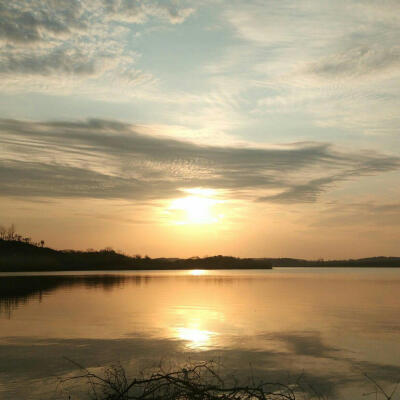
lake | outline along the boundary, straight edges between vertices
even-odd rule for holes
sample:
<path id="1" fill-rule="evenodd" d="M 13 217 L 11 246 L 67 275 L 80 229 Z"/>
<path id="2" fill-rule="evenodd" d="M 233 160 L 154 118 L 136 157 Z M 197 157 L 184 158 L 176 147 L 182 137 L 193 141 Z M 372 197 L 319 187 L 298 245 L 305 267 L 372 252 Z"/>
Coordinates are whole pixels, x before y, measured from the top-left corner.
<path id="1" fill-rule="evenodd" d="M 36 399 L 64 399 L 68 390 L 82 390 L 59 387 L 58 379 L 79 372 L 70 359 L 99 373 L 104 366 L 119 362 L 132 374 L 161 365 L 171 369 L 191 361 L 214 360 L 223 374 L 233 374 L 241 381 L 263 379 L 285 383 L 300 382 L 306 393 L 325 395 L 330 398 L 357 399 L 374 390 L 365 373 L 390 391 L 400 378 L 400 269 L 292 268 L 276 268 L 272 270 L 175 271 L 89 272 L 18 274 L 0 274 L 0 399 L 11 400 Z"/>

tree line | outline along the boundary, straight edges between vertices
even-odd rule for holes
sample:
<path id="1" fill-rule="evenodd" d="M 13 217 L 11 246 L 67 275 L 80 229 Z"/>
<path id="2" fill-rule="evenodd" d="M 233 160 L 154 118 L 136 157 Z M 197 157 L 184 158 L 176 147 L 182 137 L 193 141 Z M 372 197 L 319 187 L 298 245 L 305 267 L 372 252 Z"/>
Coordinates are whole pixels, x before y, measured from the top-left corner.
<path id="1" fill-rule="evenodd" d="M 16 232 L 15 224 L 11 224 L 8 228 L 1 225 L 0 226 L 0 239 L 11 241 L 21 242 L 34 245 L 40 247 L 44 247 L 45 241 L 41 240 L 37 242 L 33 241 L 31 237 L 26 237 Z"/>

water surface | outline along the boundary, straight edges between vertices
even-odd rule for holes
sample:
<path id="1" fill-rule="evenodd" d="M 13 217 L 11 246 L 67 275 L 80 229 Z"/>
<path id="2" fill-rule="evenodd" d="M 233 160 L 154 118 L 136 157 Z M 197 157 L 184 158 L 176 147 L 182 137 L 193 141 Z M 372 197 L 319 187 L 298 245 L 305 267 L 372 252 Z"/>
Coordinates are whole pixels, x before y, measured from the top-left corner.
<path id="1" fill-rule="evenodd" d="M 245 381 L 250 376 L 288 383 L 301 377 L 306 391 L 316 390 L 332 398 L 362 398 L 362 394 L 371 390 L 364 373 L 378 380 L 387 389 L 400 379 L 400 269 L 277 268 L 273 270 L 223 271 L 145 271 L 101 273 L 85 272 L 75 273 L 0 274 L 0 399 L 57 399 L 64 395 L 57 386 L 57 378 L 76 372 L 76 368 L 67 358 L 99 371 L 101 367 L 119 361 L 132 373 L 163 363 L 178 365 L 187 361 L 214 360 L 221 364 L 224 372 L 232 373 Z"/>

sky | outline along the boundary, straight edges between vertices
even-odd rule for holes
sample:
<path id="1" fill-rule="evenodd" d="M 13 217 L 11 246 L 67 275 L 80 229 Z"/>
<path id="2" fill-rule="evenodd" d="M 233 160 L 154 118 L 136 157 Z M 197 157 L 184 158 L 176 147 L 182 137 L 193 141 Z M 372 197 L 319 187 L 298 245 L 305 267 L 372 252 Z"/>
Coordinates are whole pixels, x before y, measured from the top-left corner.
<path id="1" fill-rule="evenodd" d="M 0 225 L 15 224 L 18 231 L 55 248 L 88 249 L 110 246 L 130 254 L 147 254 L 152 257 L 185 257 L 221 254 L 248 257 L 349 258 L 398 255 L 400 235 L 400 42 L 400 3 L 396 0 L 302 0 L 298 1 L 218 0 L 0 0 Z"/>

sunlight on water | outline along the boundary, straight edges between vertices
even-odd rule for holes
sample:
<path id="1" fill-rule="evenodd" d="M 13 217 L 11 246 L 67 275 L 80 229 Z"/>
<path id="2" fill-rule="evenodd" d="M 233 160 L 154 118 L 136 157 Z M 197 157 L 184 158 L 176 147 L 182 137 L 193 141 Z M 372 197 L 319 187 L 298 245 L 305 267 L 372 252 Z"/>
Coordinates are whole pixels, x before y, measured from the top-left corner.
<path id="1" fill-rule="evenodd" d="M 211 339 L 216 333 L 208 331 L 194 328 L 177 328 L 176 331 L 177 338 L 184 340 L 188 342 L 187 347 L 191 348 L 204 349 L 208 348 L 210 344 Z"/>
<path id="2" fill-rule="evenodd" d="M 362 375 L 354 371 L 355 364 L 375 377 L 398 381 L 400 350 L 400 269 L 280 269 L 267 271 L 217 271 L 207 270 L 122 272 L 102 275 L 84 272 L 9 276 L 0 274 L 0 371 L 7 371 L 7 376 L 0 374 L 0 391 L 5 387 L 5 399 L 49 400 L 55 398 L 42 392 L 52 390 L 58 382 L 48 383 L 45 379 L 54 375 L 54 367 L 61 374 L 70 372 L 71 366 L 65 363 L 64 356 L 90 366 L 100 366 L 119 361 L 134 366 L 159 364 L 161 358 L 175 363 L 189 359 L 206 360 L 221 359 L 229 374 L 233 371 L 247 373 L 245 366 L 251 364 L 260 378 L 279 379 L 283 376 L 299 376 L 304 372 L 318 387 L 328 391 L 332 400 L 345 398 L 360 399 L 365 386 Z M 26 382 L 36 385 L 37 395 L 26 394 Z M 359 384 L 343 387 L 350 377 Z M 344 390 L 353 390 L 345 396 Z"/>
<path id="3" fill-rule="evenodd" d="M 195 349 L 208 349 L 217 344 L 217 337 L 219 337 L 218 321 L 224 321 L 224 314 L 204 305 L 195 306 L 191 306 L 180 306 L 175 308 L 173 312 L 168 313 L 168 323 L 172 328 L 169 333 L 168 336 L 176 339 L 185 341 L 185 347 Z"/>
<path id="4" fill-rule="evenodd" d="M 194 276 L 200 276 L 208 274 L 206 270 L 196 269 L 195 270 L 191 270 L 187 271 L 188 274 Z"/>

